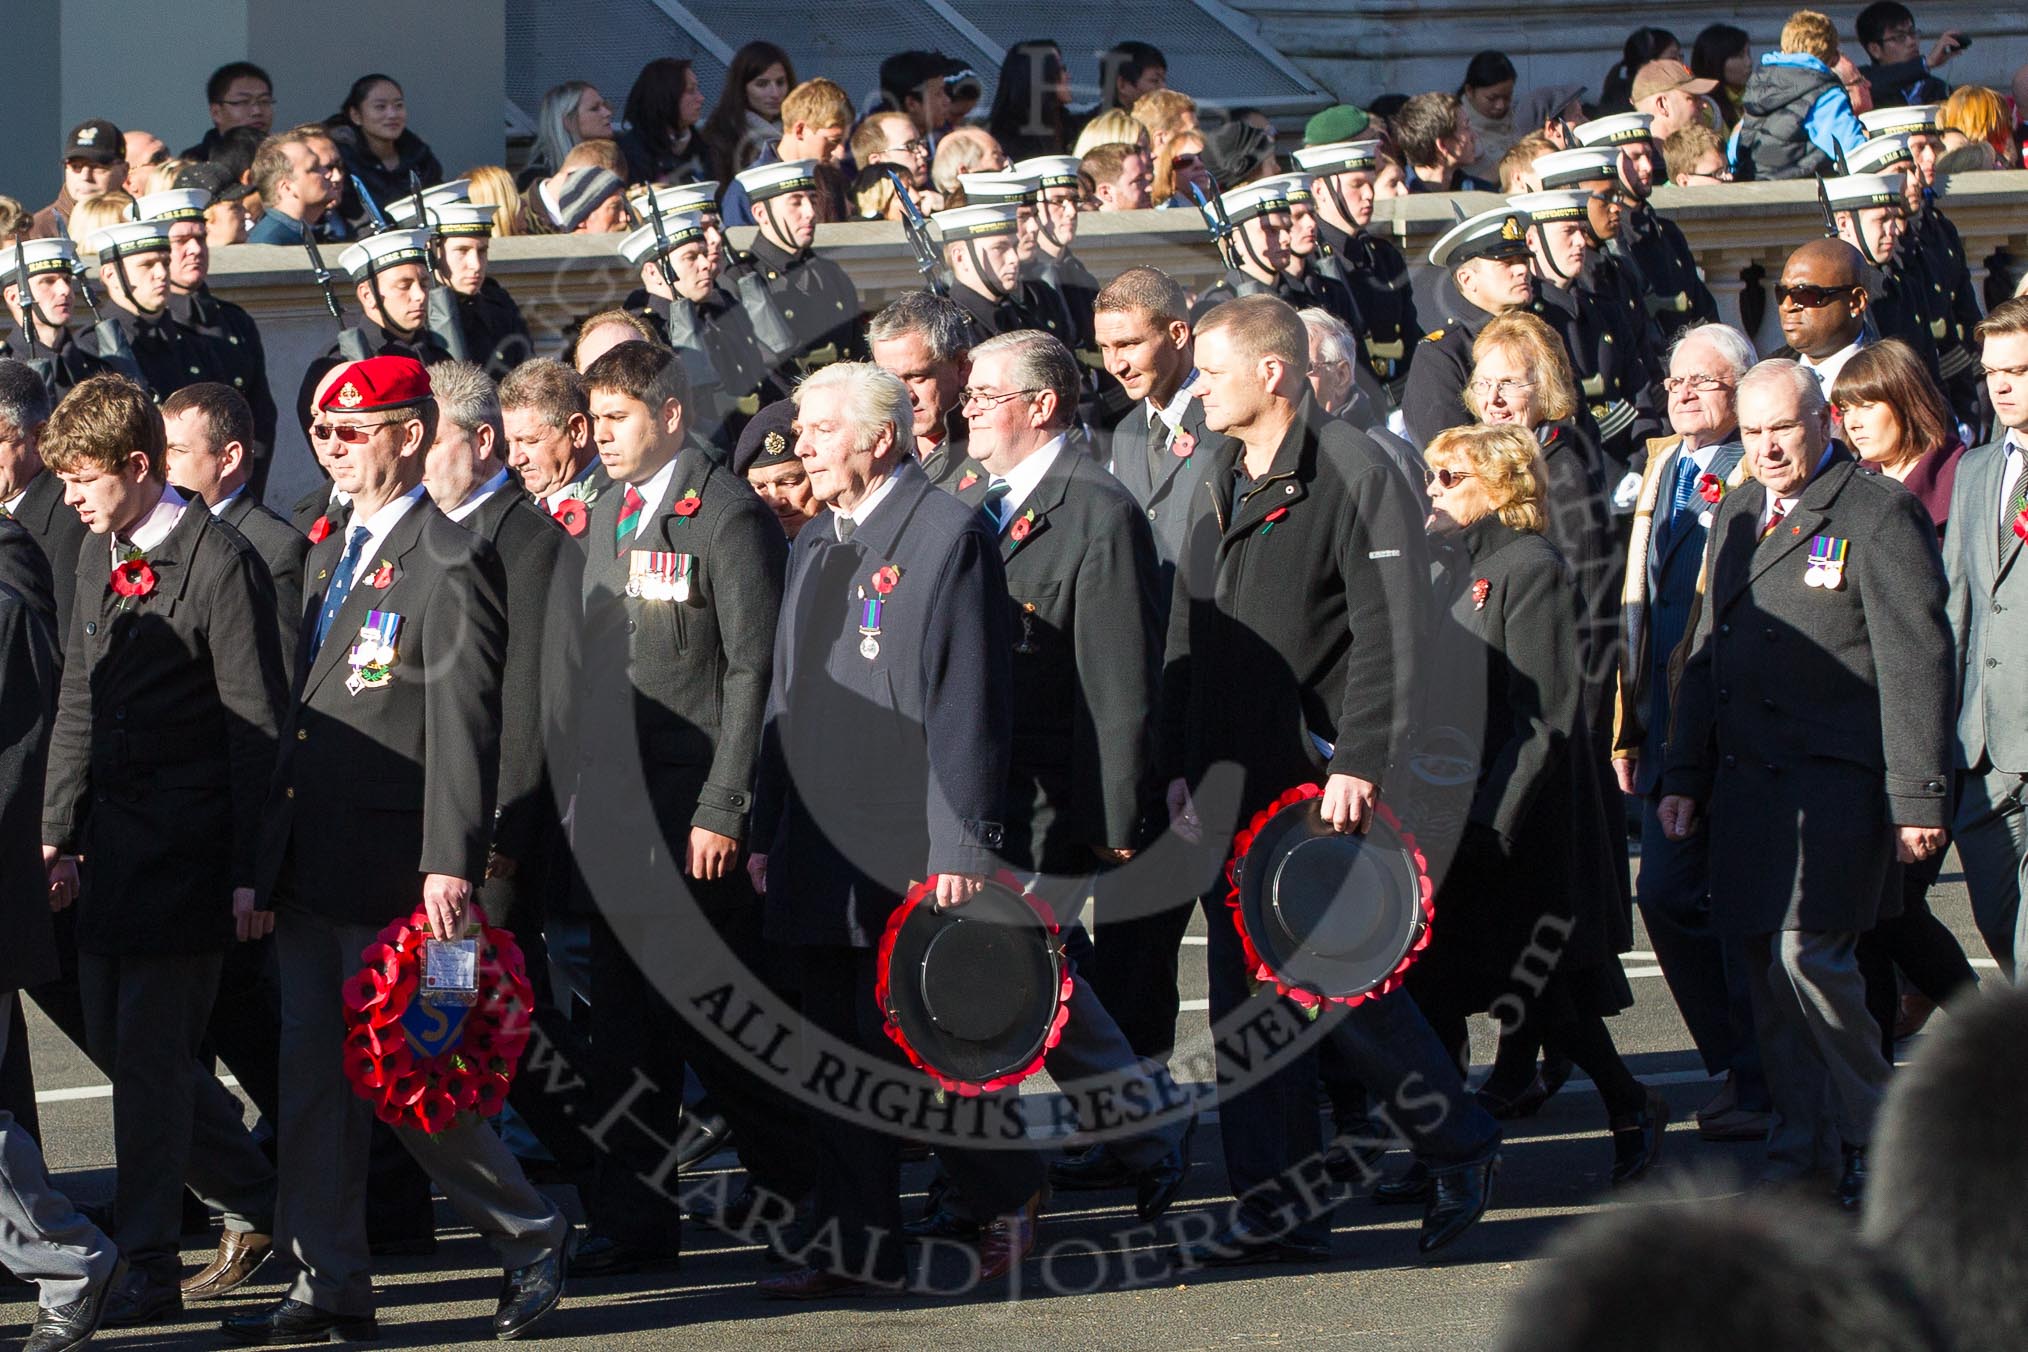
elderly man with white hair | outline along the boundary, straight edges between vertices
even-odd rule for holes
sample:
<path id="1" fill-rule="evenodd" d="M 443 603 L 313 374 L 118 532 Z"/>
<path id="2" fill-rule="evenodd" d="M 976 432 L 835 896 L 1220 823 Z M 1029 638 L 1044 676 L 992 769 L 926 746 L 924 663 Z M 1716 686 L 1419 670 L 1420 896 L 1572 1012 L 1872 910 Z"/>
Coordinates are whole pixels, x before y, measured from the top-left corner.
<path id="1" fill-rule="evenodd" d="M 765 938 L 785 951 L 799 971 L 804 1021 L 883 1061 L 893 1057 L 876 999 L 876 946 L 913 880 L 936 877 L 935 905 L 960 906 L 977 894 L 1003 842 L 1003 810 L 1012 751 L 1013 617 L 999 545 L 979 510 L 936 488 L 917 463 L 909 391 L 899 378 L 870 363 L 840 363 L 813 374 L 797 389 L 796 447 L 816 499 L 826 507 L 795 539 L 780 616 L 752 826 L 750 874 L 765 898 Z M 761 1282 L 762 1294 L 787 1300 L 847 1296 L 897 1288 L 904 1277 L 898 1139 L 841 1116 L 814 1132 L 817 1230 L 835 1232 L 836 1243 L 811 1249 L 811 1265 Z M 1020 1262 L 1030 1246 L 1043 1183 L 1041 1160 L 1028 1151 L 939 1150 L 944 1169 L 978 1215 L 993 1217 L 980 1241 L 980 1279 L 995 1280 Z"/>
<path id="2" fill-rule="evenodd" d="M 1695 616 L 1708 528 L 1722 494 L 1746 477 L 1736 409 L 1736 386 L 1755 362 L 1754 348 L 1740 332 L 1721 323 L 1687 327 L 1672 346 L 1665 388 L 1672 433 L 1650 440 L 1636 505 L 1621 611 L 1622 663 L 1616 692 L 1613 762 L 1622 793 L 1640 798 L 1643 808 L 1638 898 L 1659 963 L 1708 1072 L 1726 1077 L 1721 1090 L 1697 1113 L 1701 1136 L 1712 1141 L 1751 1140 L 1765 1137 L 1770 1104 L 1753 1031 L 1742 953 L 1727 962 L 1726 946 L 1711 930 L 1706 839 L 1675 842 L 1661 832 L 1657 811 L 1670 709 L 1672 661 Z"/>
<path id="3" fill-rule="evenodd" d="M 1324 309 L 1314 307 L 1297 311 L 1309 337 L 1310 368 L 1308 379 L 1314 403 L 1320 412 L 1342 419 L 1368 435 L 1395 460 L 1413 486 L 1421 482 L 1422 459 L 1414 446 L 1388 429 L 1385 419 L 1386 398 L 1378 380 L 1361 360 L 1362 349 L 1357 337 L 1344 321 Z"/>
<path id="4" fill-rule="evenodd" d="M 1856 957 L 1857 942 L 1900 896 L 1896 865 L 1930 857 L 1944 846 L 1956 676 L 1943 570 L 1934 528 L 1919 499 L 1880 476 L 1868 475 L 1831 436 L 1831 415 L 1814 373 L 1793 361 L 1776 360 L 1751 370 L 1736 389 L 1740 436 L 1754 480 L 1724 494 L 1714 511 L 1705 563 L 1707 590 L 1677 694 L 1658 811 L 1662 830 L 1674 841 L 1708 829 L 1713 928 L 1744 943 L 1755 1026 L 1775 1103 L 1767 1177 L 1806 1184 L 1836 1171 L 1838 1202 L 1855 1210 L 1862 1199 L 1873 1119 L 1890 1076 Z"/>

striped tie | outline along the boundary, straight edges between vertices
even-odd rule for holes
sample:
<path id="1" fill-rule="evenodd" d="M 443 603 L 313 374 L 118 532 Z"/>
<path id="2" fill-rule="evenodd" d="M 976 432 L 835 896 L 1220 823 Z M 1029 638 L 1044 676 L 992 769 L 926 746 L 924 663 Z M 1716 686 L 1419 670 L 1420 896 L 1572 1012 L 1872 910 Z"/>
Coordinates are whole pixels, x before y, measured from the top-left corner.
<path id="1" fill-rule="evenodd" d="M 626 487 L 620 518 L 616 526 L 615 542 L 616 548 L 636 532 L 646 502 L 635 485 L 630 484 Z"/>
<path id="2" fill-rule="evenodd" d="M 1786 515 L 1787 507 L 1784 501 L 1778 498 L 1774 503 L 1773 509 L 1766 524 L 1762 529 L 1759 539 L 1764 540 L 1774 533 L 1780 523 Z"/>
<path id="3" fill-rule="evenodd" d="M 2014 479 L 2007 498 L 2006 514 L 2001 524 L 1999 538 L 1999 563 L 2003 568 L 2021 546 L 2021 537 L 2014 532 L 2014 524 L 2028 508 L 2028 455 L 2024 455 L 2022 467 Z"/>

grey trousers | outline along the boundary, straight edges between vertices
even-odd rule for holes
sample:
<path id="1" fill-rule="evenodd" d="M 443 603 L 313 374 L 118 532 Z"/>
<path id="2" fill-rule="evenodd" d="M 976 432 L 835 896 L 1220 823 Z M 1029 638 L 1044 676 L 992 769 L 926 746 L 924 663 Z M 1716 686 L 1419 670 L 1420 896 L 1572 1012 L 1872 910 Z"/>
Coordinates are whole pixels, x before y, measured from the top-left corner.
<path id="1" fill-rule="evenodd" d="M 183 1185 L 225 1216 L 228 1229 L 265 1232 L 272 1222 L 276 1172 L 244 1126 L 241 1105 L 198 1060 L 216 998 L 223 953 L 110 955 L 79 953 L 79 987 L 90 1053 L 112 1080 L 116 1164 L 114 1237 L 133 1268 L 156 1282 L 175 1282 L 181 1275 L 180 1240 Z"/>
<path id="2" fill-rule="evenodd" d="M 38 1284 L 40 1306 L 50 1309 L 74 1303 L 110 1277 L 119 1255 L 112 1241 L 78 1213 L 70 1201 L 50 1184 L 39 1145 L 5 1108 L 0 1108 L 0 1262 L 18 1278 Z M 11 1029 L 14 1000 L 0 998 L 0 1054 L 4 1054 L 10 1036 L 26 1036 Z"/>
<path id="3" fill-rule="evenodd" d="M 340 1071 L 344 1029 L 341 984 L 359 969 L 361 951 L 377 939 L 377 927 L 339 923 L 294 907 L 283 907 L 275 919 L 282 1001 L 279 1145 L 282 1168 L 274 1241 L 298 1266 L 287 1296 L 325 1311 L 347 1316 L 371 1315 L 374 1307 L 365 1211 L 368 1147 L 374 1117 L 371 1105 L 354 1093 Z M 527 1265 L 564 1243 L 570 1226 L 559 1210 L 528 1183 L 512 1153 L 486 1123 L 468 1114 L 436 1134 L 398 1127 L 395 1134 L 470 1225 L 492 1243 L 508 1269 Z"/>
<path id="4" fill-rule="evenodd" d="M 1070 926 L 1065 946 L 1073 967 L 1074 981 L 1067 1003 L 1069 1014 L 1058 1045 L 1047 1052 L 1044 1069 L 1079 1105 L 1082 1124 L 1107 1139 L 1112 1153 L 1129 1167 L 1140 1171 L 1160 1163 L 1180 1144 L 1191 1120 L 1183 1115 L 1130 1135 L 1106 1127 L 1104 1103 L 1089 1108 L 1078 1091 L 1081 1081 L 1098 1081 L 1091 1087 L 1113 1100 L 1112 1116 L 1125 1117 L 1124 1104 L 1159 1104 L 1165 1098 L 1154 1077 L 1167 1075 L 1166 1069 L 1137 1057 L 1127 1039 L 1091 984 L 1074 969 L 1091 954 L 1092 944 L 1081 923 Z M 1171 1099 L 1178 1095 L 1173 1086 L 1168 1086 Z"/>
<path id="5" fill-rule="evenodd" d="M 1881 1052 L 1879 1027 L 1866 1005 L 1864 979 L 1857 962 L 1857 932 L 1783 931 L 1747 937 L 1755 1023 L 1776 1115 L 1768 1144 L 1769 1178 L 1785 1179 L 1838 1170 L 1842 1161 L 1841 1146 L 1865 1147 L 1892 1068 Z"/>
<path id="6" fill-rule="evenodd" d="M 2024 815 L 2024 790 L 2028 790 L 2028 776 L 1989 769 L 1959 772 L 1959 800 L 1952 834 L 1964 869 L 1975 921 L 1992 955 L 2010 978 L 2015 974 L 2015 952 L 2028 943 L 2028 935 L 2021 934 L 2023 878 L 2028 871 L 2028 815 Z"/>

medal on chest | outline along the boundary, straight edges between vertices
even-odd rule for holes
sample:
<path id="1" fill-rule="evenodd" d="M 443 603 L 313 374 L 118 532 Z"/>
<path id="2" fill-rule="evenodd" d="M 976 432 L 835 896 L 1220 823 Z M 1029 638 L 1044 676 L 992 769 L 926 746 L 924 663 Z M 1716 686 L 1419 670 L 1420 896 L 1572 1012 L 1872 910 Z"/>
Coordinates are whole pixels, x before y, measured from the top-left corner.
<path id="1" fill-rule="evenodd" d="M 862 636 L 859 648 L 860 656 L 869 661 L 875 660 L 880 652 L 880 639 L 884 606 L 888 596 L 900 580 L 901 570 L 891 563 L 876 571 L 868 582 L 858 587 L 857 593 L 860 609 L 859 631 Z"/>
<path id="2" fill-rule="evenodd" d="M 629 552 L 629 575 L 625 590 L 628 596 L 641 599 L 687 603 L 693 591 L 696 560 L 694 554 L 633 550 Z"/>
<path id="3" fill-rule="evenodd" d="M 1849 540 L 1831 536 L 1816 536 L 1811 543 L 1804 580 L 1806 586 L 1834 591 L 1842 588 L 1847 557 L 1849 550 Z"/>
<path id="4" fill-rule="evenodd" d="M 347 692 L 354 696 L 365 690 L 385 687 L 391 680 L 392 671 L 397 661 L 399 634 L 403 619 L 397 612 L 369 611 L 346 659 L 353 672 L 346 681 Z"/>

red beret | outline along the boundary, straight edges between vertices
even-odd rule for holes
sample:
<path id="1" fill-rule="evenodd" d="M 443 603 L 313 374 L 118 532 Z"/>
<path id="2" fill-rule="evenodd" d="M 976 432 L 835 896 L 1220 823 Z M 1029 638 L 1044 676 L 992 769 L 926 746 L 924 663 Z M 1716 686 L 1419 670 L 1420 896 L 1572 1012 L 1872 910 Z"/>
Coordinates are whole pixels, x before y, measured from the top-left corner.
<path id="1" fill-rule="evenodd" d="M 417 405 L 431 397 L 431 386 L 425 367 L 414 358 L 399 356 L 377 356 L 352 363 L 339 370 L 331 380 L 318 406 L 320 410 L 347 413 L 362 413 Z"/>

